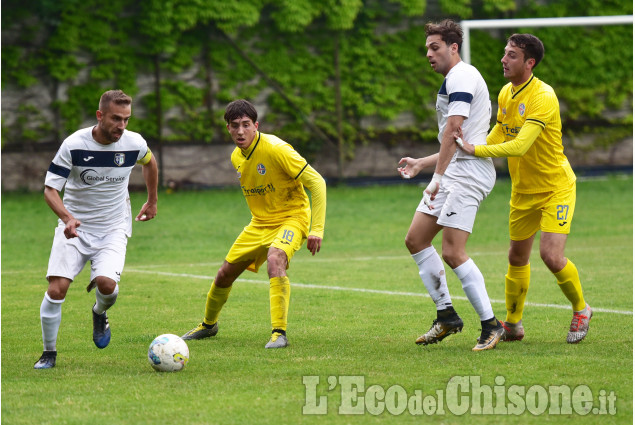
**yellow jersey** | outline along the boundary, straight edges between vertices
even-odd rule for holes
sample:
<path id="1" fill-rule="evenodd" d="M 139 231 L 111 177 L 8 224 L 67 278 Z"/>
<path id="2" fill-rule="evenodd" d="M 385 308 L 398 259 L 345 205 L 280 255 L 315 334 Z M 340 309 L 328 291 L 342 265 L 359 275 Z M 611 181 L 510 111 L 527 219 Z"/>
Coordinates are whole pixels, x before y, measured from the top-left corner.
<path id="1" fill-rule="evenodd" d="M 519 193 L 535 193 L 548 192 L 570 186 L 577 179 L 564 152 L 562 141 L 560 110 L 558 100 L 553 88 L 537 78 L 533 74 L 527 82 L 514 88 L 511 82 L 502 88 L 498 97 L 497 123 L 487 136 L 487 145 L 475 145 L 475 157 L 508 157 L 508 166 L 512 182 L 512 190 Z"/>
<path id="2" fill-rule="evenodd" d="M 304 229 L 306 238 L 313 218 L 311 235 L 323 237 L 326 201 L 326 187 L 323 179 L 291 145 L 275 136 L 258 132 L 247 150 L 237 148 L 232 152 L 231 161 L 238 175 L 242 191 L 252 215 L 251 225 L 260 226 L 275 226 L 292 221 Z M 302 182 L 305 182 L 312 193 L 313 215 L 308 196 Z"/>

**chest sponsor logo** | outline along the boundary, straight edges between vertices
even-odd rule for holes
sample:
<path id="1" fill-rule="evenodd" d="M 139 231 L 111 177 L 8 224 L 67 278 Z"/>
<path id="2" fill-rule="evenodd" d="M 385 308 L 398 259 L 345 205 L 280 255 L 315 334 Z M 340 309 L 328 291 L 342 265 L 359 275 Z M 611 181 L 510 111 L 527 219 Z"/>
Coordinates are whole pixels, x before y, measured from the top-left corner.
<path id="1" fill-rule="evenodd" d="M 519 115 L 522 116 L 524 115 L 526 108 L 526 107 L 524 103 L 520 103 L 518 109 Z"/>
<path id="2" fill-rule="evenodd" d="M 263 175 L 266 173 L 266 169 L 264 165 L 265 164 L 259 163 L 257 166 L 257 170 L 258 174 Z"/>
<path id="3" fill-rule="evenodd" d="M 122 166 L 125 162 L 125 154 L 123 153 L 116 153 L 114 157 L 114 161 L 117 166 Z"/>
<path id="4" fill-rule="evenodd" d="M 242 186 L 243 194 L 245 197 L 256 196 L 260 196 L 265 195 L 269 193 L 275 192 L 275 187 L 270 183 L 266 185 L 260 185 L 256 187 L 251 188 L 245 187 L 247 186 Z"/>
<path id="5" fill-rule="evenodd" d="M 125 181 L 126 178 L 123 176 L 115 176 L 117 177 L 99 175 L 95 169 L 86 169 L 80 173 L 80 178 L 83 183 L 87 185 L 93 185 L 101 182 L 118 183 Z"/>

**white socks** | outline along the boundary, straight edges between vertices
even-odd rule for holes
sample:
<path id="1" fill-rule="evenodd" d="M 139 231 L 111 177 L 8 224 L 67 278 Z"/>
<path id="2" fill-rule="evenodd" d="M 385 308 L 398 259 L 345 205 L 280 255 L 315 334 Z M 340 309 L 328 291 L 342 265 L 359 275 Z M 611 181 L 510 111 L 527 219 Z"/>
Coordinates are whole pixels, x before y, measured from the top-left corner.
<path id="1" fill-rule="evenodd" d="M 444 266 L 442 260 L 433 246 L 431 246 L 421 251 L 412 255 L 419 269 L 419 274 L 432 299 L 435 303 L 438 310 L 443 310 L 451 306 L 452 303 L 447 285 Z"/>
<path id="2" fill-rule="evenodd" d="M 102 314 L 116 302 L 117 297 L 119 290 L 118 284 L 117 284 L 112 294 L 105 295 L 100 292 L 98 288 L 96 288 L 96 303 L 93 309 L 94 312 L 100 315 Z"/>
<path id="3" fill-rule="evenodd" d="M 64 299 L 60 300 L 54 300 L 49 297 L 47 292 L 45 293 L 44 298 L 41 304 L 40 311 L 42 334 L 44 350 L 47 351 L 56 351 L 56 342 L 61 320 L 61 310 Z"/>
<path id="4" fill-rule="evenodd" d="M 471 258 L 464 263 L 453 270 L 461 282 L 464 292 L 482 321 L 488 320 L 494 317 L 493 310 L 486 289 L 483 275 Z"/>

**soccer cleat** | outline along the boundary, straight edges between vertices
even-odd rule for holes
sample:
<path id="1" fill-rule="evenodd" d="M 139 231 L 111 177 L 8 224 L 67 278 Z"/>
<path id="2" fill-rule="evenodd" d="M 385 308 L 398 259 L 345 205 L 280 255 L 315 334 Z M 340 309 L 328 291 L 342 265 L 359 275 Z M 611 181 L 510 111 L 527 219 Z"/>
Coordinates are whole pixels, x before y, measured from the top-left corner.
<path id="1" fill-rule="evenodd" d="M 425 334 L 419 337 L 415 342 L 419 345 L 425 345 L 438 343 L 448 336 L 455 333 L 461 332 L 463 328 L 463 322 L 459 316 L 455 314 L 451 321 L 440 321 L 439 319 L 435 319 L 429 331 Z"/>
<path id="2" fill-rule="evenodd" d="M 57 351 L 43 351 L 43 353 L 38 361 L 34 365 L 34 369 L 49 369 L 55 367 L 56 361 Z"/>
<path id="3" fill-rule="evenodd" d="M 218 333 L 218 323 L 214 323 L 212 326 L 203 324 L 205 323 L 201 323 L 181 337 L 184 340 L 196 340 L 203 339 L 214 336 Z"/>
<path id="4" fill-rule="evenodd" d="M 512 341 L 521 341 L 524 337 L 525 333 L 522 324 L 522 319 L 517 323 L 511 323 L 506 321 L 501 323 L 504 329 L 503 336 L 501 337 L 501 341 L 511 342 Z"/>
<path id="5" fill-rule="evenodd" d="M 266 349 L 277 348 L 283 348 L 288 346 L 288 341 L 287 336 L 278 332 L 273 332 L 270 340 L 265 346 Z"/>
<path id="6" fill-rule="evenodd" d="M 497 326 L 485 325 L 483 326 L 481 336 L 477 339 L 477 345 L 471 350 L 476 351 L 481 351 L 485 350 L 494 349 L 503 336 L 505 329 L 497 319 Z"/>
<path id="7" fill-rule="evenodd" d="M 93 340 L 96 346 L 101 349 L 105 348 L 109 344 L 111 337 L 111 332 L 108 319 L 106 312 L 102 314 L 97 314 L 91 309 L 93 316 Z"/>
<path id="8" fill-rule="evenodd" d="M 567 343 L 574 344 L 578 343 L 584 339 L 588 333 L 589 323 L 592 317 L 593 313 L 590 306 L 586 303 L 585 309 L 579 312 L 574 312 L 573 317 L 571 323 L 569 332 L 567 336 Z"/>

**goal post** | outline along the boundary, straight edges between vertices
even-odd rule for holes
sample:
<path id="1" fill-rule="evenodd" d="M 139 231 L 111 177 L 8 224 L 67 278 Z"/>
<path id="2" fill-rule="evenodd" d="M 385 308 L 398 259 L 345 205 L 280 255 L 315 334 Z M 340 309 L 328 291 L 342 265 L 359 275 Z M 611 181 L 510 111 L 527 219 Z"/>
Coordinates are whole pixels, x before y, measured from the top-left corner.
<path id="1" fill-rule="evenodd" d="M 572 17 L 550 18 L 503 19 L 481 20 L 466 20 L 459 22 L 464 32 L 464 38 L 461 51 L 462 60 L 467 63 L 471 63 L 470 48 L 470 29 L 477 29 L 515 28 L 524 27 L 538 27 L 561 26 L 589 26 L 634 24 L 633 15 L 615 15 L 611 16 Z"/>

